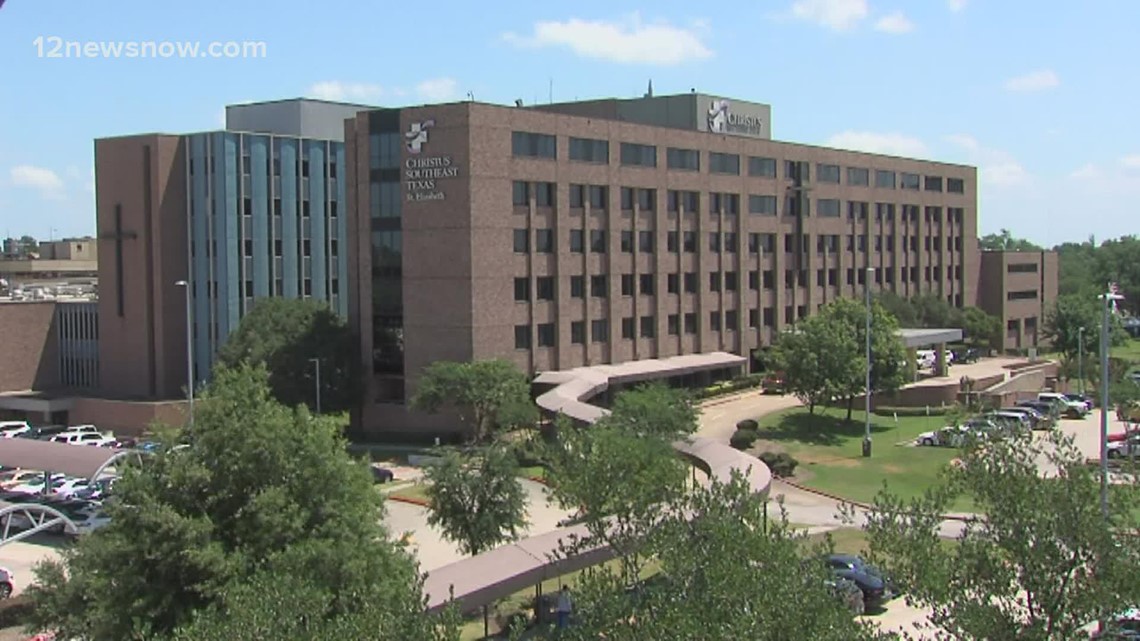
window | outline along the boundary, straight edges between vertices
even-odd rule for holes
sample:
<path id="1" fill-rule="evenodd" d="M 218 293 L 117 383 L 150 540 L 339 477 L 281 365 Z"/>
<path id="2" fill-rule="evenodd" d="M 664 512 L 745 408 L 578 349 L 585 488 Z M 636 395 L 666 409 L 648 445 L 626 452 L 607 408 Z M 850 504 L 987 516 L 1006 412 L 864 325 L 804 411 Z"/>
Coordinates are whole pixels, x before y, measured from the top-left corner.
<path id="1" fill-rule="evenodd" d="M 680 314 L 671 314 L 667 316 L 667 331 L 668 335 L 675 336 L 680 334 Z"/>
<path id="2" fill-rule="evenodd" d="M 657 147 L 650 145 L 644 145 L 632 143 L 621 143 L 620 150 L 621 164 L 625 166 L 657 167 Z"/>
<path id="3" fill-rule="evenodd" d="M 555 296 L 555 285 L 553 277 L 545 276 L 547 277 L 538 277 L 536 280 L 536 296 L 538 300 L 554 300 Z"/>
<path id="4" fill-rule="evenodd" d="M 920 176 L 917 174 L 903 172 L 900 176 L 899 185 L 899 189 L 910 190 L 920 190 Z"/>
<path id="5" fill-rule="evenodd" d="M 1038 273 L 1038 265 L 1035 263 L 1021 263 L 1017 264 L 1007 264 L 1007 273 Z"/>
<path id="6" fill-rule="evenodd" d="M 572 298 L 585 298 L 585 277 L 581 275 L 575 275 L 570 277 L 570 294 Z"/>
<path id="7" fill-rule="evenodd" d="M 516 157 L 532 157 L 552 159 L 556 158 L 556 137 L 552 135 L 526 132 L 514 131 L 512 135 L 512 154 Z"/>
<path id="8" fill-rule="evenodd" d="M 810 215 L 810 199 L 805 195 L 801 197 L 802 194 L 789 194 L 785 199 L 784 216 L 797 217 L 802 214 L 805 217 Z"/>
<path id="9" fill-rule="evenodd" d="M 943 192 L 943 178 L 939 176 L 924 176 L 924 191 Z"/>
<path id="10" fill-rule="evenodd" d="M 836 199 L 818 199 L 816 205 L 817 211 L 817 215 L 821 217 L 840 217 L 840 201 Z"/>
<path id="11" fill-rule="evenodd" d="M 697 334 L 697 314 L 694 312 L 689 312 L 684 315 L 684 330 L 685 334 Z"/>
<path id="12" fill-rule="evenodd" d="M 739 326 L 738 312 L 735 310 L 726 310 L 724 313 L 724 327 L 726 331 L 734 331 L 738 330 Z"/>
<path id="13" fill-rule="evenodd" d="M 767 215 L 772 216 L 776 215 L 776 210 L 777 204 L 776 197 L 772 195 L 759 195 L 753 194 L 749 196 L 749 213 L 755 215 Z"/>
<path id="14" fill-rule="evenodd" d="M 821 183 L 839 184 L 841 173 L 839 165 L 831 164 L 817 164 L 817 181 Z"/>
<path id="15" fill-rule="evenodd" d="M 591 209 L 603 211 L 608 209 L 608 187 L 600 185 L 590 185 L 588 188 L 589 202 Z"/>
<path id="16" fill-rule="evenodd" d="M 537 325 L 536 330 L 538 347 L 553 347 L 556 342 L 555 323 L 543 323 Z"/>
<path id="17" fill-rule="evenodd" d="M 519 278 L 514 278 L 514 300 L 517 302 L 528 302 L 530 299 L 530 284 L 529 279 L 525 277 Z"/>
<path id="18" fill-rule="evenodd" d="M 695 253 L 697 249 L 697 232 L 693 231 L 684 231 L 682 237 L 682 245 L 685 253 Z"/>
<path id="19" fill-rule="evenodd" d="M 948 178 L 946 182 L 946 191 L 950 193 L 955 193 L 960 194 L 964 193 L 964 180 L 957 178 Z"/>
<path id="20" fill-rule="evenodd" d="M 775 178 L 777 164 L 775 159 L 766 157 L 749 157 L 748 162 L 748 170 L 749 176 Z"/>
<path id="21" fill-rule="evenodd" d="M 719 310 L 714 310 L 709 312 L 709 323 L 711 331 L 715 331 L 717 332 L 721 331 L 721 314 Z"/>
<path id="22" fill-rule="evenodd" d="M 605 298 L 608 294 L 608 278 L 604 275 L 590 275 L 590 296 L 598 298 Z"/>
<path id="23" fill-rule="evenodd" d="M 585 321 L 572 321 L 570 325 L 571 343 L 574 344 L 584 344 L 586 341 L 586 326 Z"/>
<path id="24" fill-rule="evenodd" d="M 725 251 L 729 253 L 737 253 L 738 249 L 738 245 L 737 234 L 734 232 L 725 232 L 724 237 L 723 246 Z"/>
<path id="25" fill-rule="evenodd" d="M 755 254 L 761 251 L 768 252 L 774 251 L 775 243 L 775 234 L 768 233 L 762 234 L 752 232 L 749 236 L 749 252 Z"/>
<path id="26" fill-rule="evenodd" d="M 739 283 L 738 273 L 734 271 L 724 272 L 724 285 L 725 291 L 733 292 L 738 291 Z"/>
<path id="27" fill-rule="evenodd" d="M 847 167 L 847 184 L 851 186 L 868 186 L 870 173 L 867 168 Z"/>
<path id="28" fill-rule="evenodd" d="M 721 247 L 721 237 L 719 232 L 709 232 L 708 237 L 709 242 L 708 245 L 709 251 L 714 252 L 719 252 Z"/>
<path id="29" fill-rule="evenodd" d="M 749 309 L 748 320 L 748 328 L 757 328 L 759 323 L 759 310 L 755 308 Z"/>
<path id="30" fill-rule="evenodd" d="M 652 316 L 640 316 L 640 338 L 655 338 L 655 318 Z"/>
<path id="31" fill-rule="evenodd" d="M 638 236 L 638 251 L 644 253 L 654 253 L 655 249 L 655 242 L 654 233 L 651 231 L 639 231 Z"/>
<path id="32" fill-rule="evenodd" d="M 722 278 L 720 272 L 709 272 L 709 290 L 712 292 L 720 292 L 722 289 Z"/>
<path id="33" fill-rule="evenodd" d="M 656 207 L 656 190 L 652 189 L 637 189 L 636 194 L 638 207 L 640 211 L 655 211 Z"/>
<path id="34" fill-rule="evenodd" d="M 690 149 L 682 149 L 669 147 L 667 150 L 667 168 L 672 169 L 695 171 L 700 171 L 700 156 L 699 151 Z"/>
<path id="35" fill-rule="evenodd" d="M 633 232 L 630 230 L 622 230 L 620 233 L 620 249 L 622 253 L 632 253 L 633 249 Z"/>
<path id="36" fill-rule="evenodd" d="M 696 293 L 698 288 L 697 285 L 697 272 L 687 272 L 684 274 L 683 281 L 684 289 L 685 293 Z"/>
<path id="37" fill-rule="evenodd" d="M 879 188 L 894 189 L 896 188 L 896 175 L 894 171 L 884 170 L 876 170 L 875 175 L 875 187 Z"/>
<path id="38" fill-rule="evenodd" d="M 605 230 L 592 229 L 590 232 L 590 251 L 594 253 L 599 253 L 603 254 L 607 252 L 606 234 Z"/>
<path id="39" fill-rule="evenodd" d="M 632 274 L 623 274 L 620 279 L 621 289 L 621 296 L 630 296 L 634 295 L 634 278 Z"/>
<path id="40" fill-rule="evenodd" d="M 667 243 L 667 251 L 670 253 L 679 253 L 679 236 L 677 231 L 670 231 L 666 233 Z"/>
<path id="41" fill-rule="evenodd" d="M 740 175 L 740 155 L 715 152 L 709 152 L 709 169 L 710 173 L 736 175 Z"/>
<path id="42" fill-rule="evenodd" d="M 798 179 L 804 182 L 810 181 L 810 164 L 804 162 L 792 160 L 785 161 L 785 178 L 793 181 Z"/>
<path id="43" fill-rule="evenodd" d="M 569 158 L 573 161 L 600 163 L 604 164 L 609 162 L 609 143 L 605 140 L 588 139 L 571 137 L 569 140 Z"/>
<path id="44" fill-rule="evenodd" d="M 573 229 L 569 231 L 569 245 L 571 253 L 584 253 L 584 231 L 580 229 Z"/>
<path id="45" fill-rule="evenodd" d="M 729 216 L 733 216 L 739 213 L 739 194 L 714 192 L 710 194 L 710 213 L 716 214 L 721 213 Z"/>
<path id="46" fill-rule="evenodd" d="M 1037 290 L 1022 290 L 1020 291 L 1011 291 L 1007 293 L 1007 301 L 1032 300 L 1036 300 L 1038 296 Z"/>
<path id="47" fill-rule="evenodd" d="M 670 294 L 679 294 L 680 280 L 680 275 L 677 273 L 671 273 L 667 275 L 667 292 Z"/>
<path id="48" fill-rule="evenodd" d="M 516 325 L 514 329 L 515 339 L 515 349 L 530 349 L 531 345 L 531 331 L 529 325 Z"/>
<path id="49" fill-rule="evenodd" d="M 865 202 L 849 202 L 848 207 L 848 219 L 857 220 L 865 220 L 869 209 L 869 204 Z"/>
<path id="50" fill-rule="evenodd" d="M 535 232 L 535 251 L 539 253 L 554 253 L 554 231 L 551 229 L 537 229 Z"/>
<path id="51" fill-rule="evenodd" d="M 591 340 L 595 343 L 603 343 L 609 341 L 609 328 L 608 321 L 604 319 L 591 320 Z"/>
<path id="52" fill-rule="evenodd" d="M 527 253 L 529 250 L 529 237 L 528 230 L 524 229 L 513 229 L 513 244 L 514 252 L 519 253 Z"/>
<path id="53" fill-rule="evenodd" d="M 553 207 L 555 203 L 556 193 L 555 183 L 539 182 L 534 184 L 534 194 L 537 207 Z"/>
<path id="54" fill-rule="evenodd" d="M 586 186 L 581 184 L 570 184 L 569 189 L 569 205 L 571 209 L 580 209 L 584 207 L 584 203 L 586 196 Z"/>
<path id="55" fill-rule="evenodd" d="M 633 339 L 635 334 L 635 319 L 632 317 L 624 317 L 621 321 L 621 331 L 623 339 Z"/>
<path id="56" fill-rule="evenodd" d="M 655 295 L 655 280 L 653 274 L 641 274 L 639 277 L 639 294 L 649 296 Z"/>
<path id="57" fill-rule="evenodd" d="M 684 191 L 670 190 L 668 193 L 668 211 L 675 212 L 682 210 L 687 213 L 692 213 L 699 210 L 699 192 L 693 191 Z"/>
<path id="58" fill-rule="evenodd" d="M 518 206 L 525 207 L 529 206 L 530 192 L 530 184 L 524 181 L 513 181 L 513 205 Z"/>

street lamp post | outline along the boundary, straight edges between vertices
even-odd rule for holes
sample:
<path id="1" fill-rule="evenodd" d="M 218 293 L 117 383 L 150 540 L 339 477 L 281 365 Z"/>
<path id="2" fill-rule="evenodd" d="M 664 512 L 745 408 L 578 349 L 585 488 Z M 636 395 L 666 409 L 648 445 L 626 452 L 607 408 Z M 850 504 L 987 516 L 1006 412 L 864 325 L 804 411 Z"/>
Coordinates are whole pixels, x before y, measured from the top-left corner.
<path id="1" fill-rule="evenodd" d="M 315 365 L 315 413 L 319 415 L 321 412 L 321 380 L 320 376 L 321 368 L 320 358 L 312 358 L 308 360 Z"/>
<path id="2" fill-rule="evenodd" d="M 1115 284 L 1110 283 L 1106 292 L 1099 297 L 1103 300 L 1102 324 L 1100 340 L 1101 362 L 1100 389 L 1101 393 L 1100 435 L 1100 499 L 1102 516 L 1106 521 L 1108 517 L 1108 464 L 1107 457 L 1108 427 L 1109 385 L 1109 350 L 1110 314 L 1115 308 L 1115 302 L 1124 298 L 1117 293 Z"/>
<path id="3" fill-rule="evenodd" d="M 174 285 L 184 288 L 185 294 L 186 336 L 187 380 L 187 392 L 189 423 L 193 425 L 194 415 L 194 388 L 193 337 L 192 294 L 190 283 L 186 280 L 179 280 Z"/>
<path id="4" fill-rule="evenodd" d="M 862 451 L 864 457 L 870 457 L 872 452 L 871 421 L 871 381 L 872 367 L 871 336 L 872 313 L 871 298 L 871 280 L 875 272 L 874 268 L 867 268 L 865 279 L 865 305 L 866 309 L 865 322 L 865 355 L 866 359 L 865 368 L 865 432 Z"/>
<path id="5" fill-rule="evenodd" d="M 1086 391 L 1083 370 L 1083 354 L 1084 348 L 1083 335 L 1086 328 L 1082 326 L 1078 331 L 1078 363 L 1079 385 L 1079 392 L 1083 397 Z"/>

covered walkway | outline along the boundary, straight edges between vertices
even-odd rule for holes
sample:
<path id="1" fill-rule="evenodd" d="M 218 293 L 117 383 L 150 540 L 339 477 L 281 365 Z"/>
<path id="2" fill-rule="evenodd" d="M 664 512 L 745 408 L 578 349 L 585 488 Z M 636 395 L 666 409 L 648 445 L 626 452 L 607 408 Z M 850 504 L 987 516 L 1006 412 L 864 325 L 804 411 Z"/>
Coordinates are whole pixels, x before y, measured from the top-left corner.
<path id="1" fill-rule="evenodd" d="M 0 439 L 0 466 L 7 468 L 17 468 L 63 474 L 69 476 L 94 480 L 118 461 L 131 456 L 140 456 L 139 452 L 134 450 L 106 448 L 84 445 L 75 445 L 24 438 Z"/>

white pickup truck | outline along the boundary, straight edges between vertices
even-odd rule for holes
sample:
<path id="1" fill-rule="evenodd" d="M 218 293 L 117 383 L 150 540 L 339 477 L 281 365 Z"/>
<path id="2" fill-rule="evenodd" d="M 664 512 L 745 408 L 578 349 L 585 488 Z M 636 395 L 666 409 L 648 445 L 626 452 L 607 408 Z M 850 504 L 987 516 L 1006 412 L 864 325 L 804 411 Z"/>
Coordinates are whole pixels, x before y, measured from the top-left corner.
<path id="1" fill-rule="evenodd" d="M 1064 394 L 1055 392 L 1040 392 L 1037 396 L 1038 401 L 1050 403 L 1059 407 L 1063 416 L 1080 419 L 1089 413 L 1089 408 L 1087 403 L 1071 399 Z"/>

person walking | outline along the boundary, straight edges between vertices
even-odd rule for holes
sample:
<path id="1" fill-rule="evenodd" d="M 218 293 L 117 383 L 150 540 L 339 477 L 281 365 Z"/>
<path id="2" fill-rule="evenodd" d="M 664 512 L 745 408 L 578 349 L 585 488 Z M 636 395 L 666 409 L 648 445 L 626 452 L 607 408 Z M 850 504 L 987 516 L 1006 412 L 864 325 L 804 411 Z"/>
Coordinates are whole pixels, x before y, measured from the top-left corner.
<path id="1" fill-rule="evenodd" d="M 556 604 L 557 622 L 557 627 L 561 629 L 565 628 L 569 625 L 569 621 L 573 608 L 573 601 L 569 589 L 566 585 L 562 585 L 560 592 L 559 592 Z"/>

